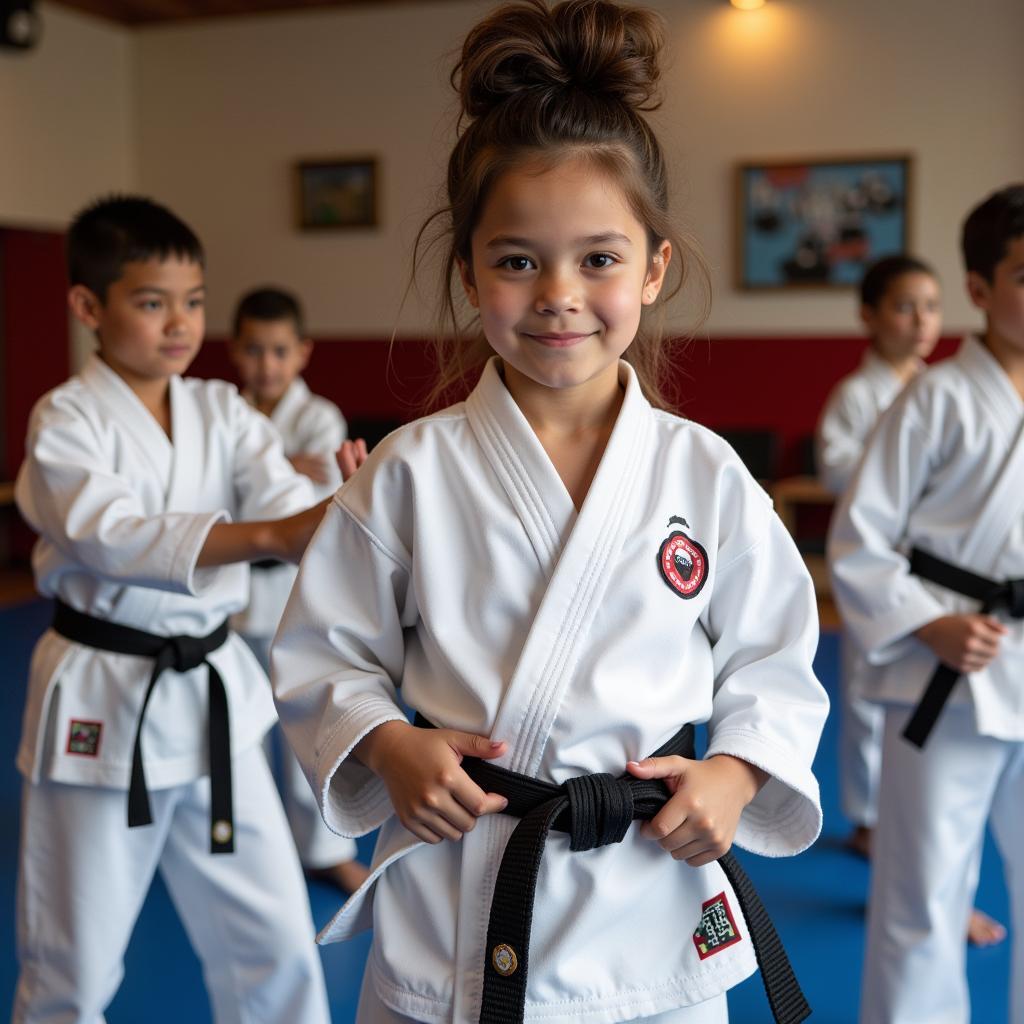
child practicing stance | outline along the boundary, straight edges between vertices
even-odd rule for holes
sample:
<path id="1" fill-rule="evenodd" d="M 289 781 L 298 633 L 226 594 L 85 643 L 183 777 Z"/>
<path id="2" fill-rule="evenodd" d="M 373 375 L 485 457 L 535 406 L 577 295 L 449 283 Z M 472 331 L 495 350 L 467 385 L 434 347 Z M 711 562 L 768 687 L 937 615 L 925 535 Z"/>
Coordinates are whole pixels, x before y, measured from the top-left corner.
<path id="1" fill-rule="evenodd" d="M 1024 926 L 1024 845 L 1020 809 L 1024 794 L 1024 707 L 1020 688 L 1024 662 L 1024 433 L 1024 185 L 1014 185 L 992 195 L 967 216 L 962 238 L 970 299 L 986 315 L 983 335 L 965 339 L 956 356 L 920 374 L 884 414 L 868 442 L 853 484 L 838 508 L 829 542 L 836 594 L 846 623 L 875 667 L 870 692 L 885 714 L 878 825 L 875 837 L 861 1019 L 865 1024 L 960 1024 L 970 1019 L 963 938 L 976 886 L 986 821 L 990 821 L 1006 865 L 1015 927 Z M 1024 946 L 1014 939 L 1011 1021 L 1024 1020 Z"/>
<path id="2" fill-rule="evenodd" d="M 817 638 L 814 595 L 802 562 L 767 498 L 720 437 L 654 406 L 664 351 L 646 323 L 672 265 L 687 259 L 669 223 L 664 153 L 641 111 L 654 109 L 662 34 L 657 16 L 600 0 L 531 1 L 499 7 L 468 34 L 456 73 L 465 118 L 448 167 L 446 305 L 456 272 L 478 319 L 446 353 L 442 387 L 483 366 L 468 400 L 390 435 L 334 499 L 301 568 L 274 647 L 275 691 L 284 727 L 333 828 L 353 836 L 382 825 L 370 878 L 322 934 L 326 942 L 375 927 L 359 1010 L 359 1021 L 595 1021 L 720 1022 L 726 1020 L 726 990 L 754 971 L 759 914 L 742 913 L 731 843 L 771 856 L 797 853 L 813 841 L 820 827 L 818 788 L 810 768 L 828 703 L 810 668 Z M 768 971 L 779 1020 L 802 1021 L 807 1011 L 790 975 L 784 983 Z M 689 723 L 708 722 L 710 738 L 706 759 L 695 760 Z M 411 725 L 396 703 L 397 690 L 418 715 Z"/>
<path id="3" fill-rule="evenodd" d="M 260 741 L 276 717 L 267 680 L 248 647 L 227 628 L 226 619 L 247 603 L 249 560 L 266 557 L 298 560 L 324 509 L 315 505 L 309 481 L 289 466 L 273 428 L 226 383 L 181 378 L 200 347 L 204 328 L 203 250 L 193 232 L 168 210 L 142 198 L 100 200 L 75 219 L 68 236 L 71 311 L 97 335 L 98 349 L 79 374 L 41 399 L 33 411 L 16 493 L 19 510 L 40 536 L 33 557 L 37 588 L 56 602 L 54 621 L 34 650 L 18 765 L 24 776 L 18 895 L 18 947 L 21 966 L 13 1016 L 15 1022 L 98 1022 L 122 979 L 124 950 L 154 874 L 159 867 L 202 964 L 216 1022 L 327 1023 L 329 1014 L 304 881 Z"/>
<path id="4" fill-rule="evenodd" d="M 906 255 L 883 257 L 867 269 L 860 286 L 860 317 L 868 332 L 869 345 L 858 368 L 835 385 L 822 411 L 815 437 L 815 455 L 819 478 L 824 486 L 838 498 L 847 489 L 857 467 L 866 440 L 879 417 L 905 385 L 919 372 L 939 339 L 941 328 L 941 296 L 936 274 L 926 263 Z M 881 755 L 882 709 L 862 698 L 862 675 L 870 669 L 846 636 L 842 642 L 842 710 L 840 722 L 840 776 L 843 810 L 855 827 L 848 845 L 866 858 L 870 852 L 870 836 L 877 817 L 878 777 Z"/>
<path id="5" fill-rule="evenodd" d="M 345 439 L 348 427 L 337 405 L 312 393 L 301 376 L 309 361 L 313 344 L 305 333 L 301 308 L 294 295 L 274 287 L 252 290 L 241 299 L 235 312 L 231 356 L 244 385 L 243 398 L 270 419 L 283 441 L 285 453 L 295 469 L 311 479 L 318 501 L 331 496 L 342 481 L 335 456 Z M 303 866 L 311 876 L 333 883 L 347 893 L 355 890 L 367 878 L 367 869 L 356 860 L 355 841 L 335 835 L 324 825 L 317 803 L 289 747 L 282 752 L 285 807 Z M 294 566 L 272 559 L 253 563 L 248 607 L 231 622 L 254 651 L 265 670 L 269 671 L 269 649 L 296 574 Z"/>

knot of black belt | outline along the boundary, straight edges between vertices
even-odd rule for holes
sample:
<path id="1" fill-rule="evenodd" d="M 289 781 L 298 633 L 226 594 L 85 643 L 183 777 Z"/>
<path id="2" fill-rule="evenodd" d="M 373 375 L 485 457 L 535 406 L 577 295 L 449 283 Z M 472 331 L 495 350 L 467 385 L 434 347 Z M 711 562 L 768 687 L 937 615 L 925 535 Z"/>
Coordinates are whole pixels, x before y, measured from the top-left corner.
<path id="1" fill-rule="evenodd" d="M 152 824 L 152 816 L 142 754 L 142 736 L 147 706 L 160 676 L 167 670 L 186 672 L 206 664 L 208 672 L 208 750 L 211 787 L 211 853 L 231 853 L 234 849 L 233 810 L 229 708 L 223 680 L 207 656 L 226 642 L 230 631 L 226 622 L 207 636 L 160 636 L 83 613 L 58 600 L 51 628 L 71 641 L 109 652 L 152 658 L 154 663 L 137 721 L 128 798 L 128 824 L 129 828 Z"/>
<path id="2" fill-rule="evenodd" d="M 918 548 L 913 548 L 910 558 L 910 572 L 914 575 L 981 602 L 981 614 L 989 614 L 997 610 L 1004 610 L 1014 619 L 1024 619 L 1024 579 L 993 580 L 962 568 Z M 940 662 L 930 679 L 903 732 L 904 738 L 919 748 L 924 746 L 961 674 L 956 668 Z"/>
<path id="3" fill-rule="evenodd" d="M 672 795 L 662 780 L 640 780 L 628 774 L 616 777 L 605 773 L 579 776 L 557 786 L 498 766 L 492 762 L 465 757 L 461 767 L 483 790 L 500 794 L 509 801 L 504 813 L 520 818 L 506 845 L 498 871 L 489 917 L 480 1024 L 523 1024 L 532 919 L 539 868 L 550 829 L 569 833 L 571 851 L 582 851 L 622 841 L 632 821 L 652 819 Z M 779 937 L 751 881 L 730 851 L 717 860 L 734 890 L 748 928 L 773 1016 L 777 1024 L 798 1024 L 812 1013 L 797 981 Z M 678 756 L 694 757 L 694 726 L 686 725 L 650 757 Z M 414 724 L 432 729 L 433 725 L 418 713 Z"/>

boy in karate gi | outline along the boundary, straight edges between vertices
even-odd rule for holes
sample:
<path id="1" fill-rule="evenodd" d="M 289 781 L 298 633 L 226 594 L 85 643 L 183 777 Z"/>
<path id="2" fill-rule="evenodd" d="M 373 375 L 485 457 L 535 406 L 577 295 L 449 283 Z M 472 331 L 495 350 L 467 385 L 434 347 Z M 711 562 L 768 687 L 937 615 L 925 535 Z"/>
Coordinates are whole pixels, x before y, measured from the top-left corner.
<path id="1" fill-rule="evenodd" d="M 301 305 L 291 293 L 275 288 L 259 288 L 243 296 L 235 312 L 231 356 L 244 385 L 243 398 L 268 418 L 280 434 L 289 463 L 312 481 L 317 500 L 329 498 L 342 482 L 335 455 L 347 436 L 347 424 L 337 405 L 311 392 L 301 375 L 308 363 L 314 343 L 305 335 Z M 356 890 L 366 878 L 368 870 L 356 860 L 355 842 L 332 833 L 324 824 L 314 796 L 289 748 L 283 750 L 284 798 L 289 821 L 304 868 L 311 877 L 330 882 L 346 893 Z M 231 622 L 253 650 L 265 671 L 269 672 L 269 648 L 297 572 L 294 566 L 275 560 L 253 562 L 249 606 Z"/>
<path id="2" fill-rule="evenodd" d="M 18 764 L 24 781 L 18 893 L 18 947 L 21 969 L 13 1015 L 14 1022 L 99 1022 L 123 975 L 123 954 L 154 873 L 159 867 L 201 962 L 216 1021 L 327 1024 L 329 1013 L 303 877 L 260 742 L 276 718 L 266 677 L 247 645 L 227 629 L 226 619 L 247 603 L 250 560 L 269 557 L 298 560 L 322 514 L 308 480 L 288 464 L 274 429 L 226 383 L 181 378 L 200 347 L 204 328 L 203 250 L 193 231 L 167 210 L 141 197 L 101 199 L 78 216 L 68 234 L 71 311 L 97 335 L 98 348 L 78 375 L 40 399 L 33 412 L 15 496 L 22 514 L 40 536 L 32 557 L 38 590 L 56 601 L 54 622 L 34 649 Z"/>
<path id="3" fill-rule="evenodd" d="M 880 416 L 906 384 L 918 374 L 937 343 L 941 329 L 941 296 L 936 274 L 926 263 L 908 256 L 898 255 L 877 260 L 865 273 L 860 285 L 860 316 L 870 340 L 859 366 L 835 385 L 825 403 L 815 432 L 815 461 L 820 482 L 838 499 L 848 487 L 861 457 L 865 442 Z M 840 721 L 840 775 L 843 810 L 854 826 L 847 845 L 865 858 L 870 855 L 871 834 L 877 818 L 878 778 L 881 756 L 882 710 L 859 694 L 865 674 L 871 670 L 846 636 L 842 637 L 842 709 Z"/>
<path id="4" fill-rule="evenodd" d="M 1024 384 L 1024 183 L 997 191 L 968 215 L 962 239 L 970 300 L 985 313 L 985 332 L 965 340 L 956 356 L 920 374 L 893 403 L 869 440 L 859 470 L 834 519 L 829 549 L 835 588 L 844 620 L 878 670 L 870 695 L 885 708 L 879 819 L 875 838 L 861 1021 L 865 1024 L 961 1024 L 969 1019 L 963 936 L 975 891 L 986 821 L 990 822 L 1007 868 L 1014 924 L 1024 924 L 1024 846 L 1020 810 L 1024 792 L 1024 627 Z M 1011 1021 L 1024 1020 L 1024 946 L 1014 941 Z"/>

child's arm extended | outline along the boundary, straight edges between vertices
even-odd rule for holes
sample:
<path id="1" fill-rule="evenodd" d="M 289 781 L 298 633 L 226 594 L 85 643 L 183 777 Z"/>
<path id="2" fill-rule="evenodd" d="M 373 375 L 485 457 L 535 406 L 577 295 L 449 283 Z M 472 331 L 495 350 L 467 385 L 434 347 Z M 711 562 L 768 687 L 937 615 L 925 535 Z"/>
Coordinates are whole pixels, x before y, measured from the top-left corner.
<path id="1" fill-rule="evenodd" d="M 293 516 L 276 520 L 234 523 L 218 523 L 211 527 L 197 559 L 197 567 L 204 568 L 269 558 L 298 562 L 322 518 L 330 499 L 325 500 Z"/>
<path id="2" fill-rule="evenodd" d="M 473 734 L 447 729 L 422 729 L 404 722 L 392 721 L 378 726 L 361 739 L 353 750 L 354 756 L 382 779 L 397 815 L 407 829 L 425 842 L 435 844 L 445 839 L 456 841 L 474 828 L 477 817 L 503 810 L 508 801 L 498 794 L 486 793 L 460 768 L 463 756 L 472 756 L 487 759 L 502 756 L 507 744 Z"/>

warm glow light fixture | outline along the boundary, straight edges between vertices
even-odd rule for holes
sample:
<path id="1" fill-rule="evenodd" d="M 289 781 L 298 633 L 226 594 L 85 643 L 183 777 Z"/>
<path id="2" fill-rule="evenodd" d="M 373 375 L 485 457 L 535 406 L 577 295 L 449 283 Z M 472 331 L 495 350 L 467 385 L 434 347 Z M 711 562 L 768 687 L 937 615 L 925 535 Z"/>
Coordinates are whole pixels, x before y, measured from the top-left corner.
<path id="1" fill-rule="evenodd" d="M 763 7 L 765 4 L 766 0 L 731 0 L 731 4 L 735 7 L 741 10 L 754 10 Z"/>

